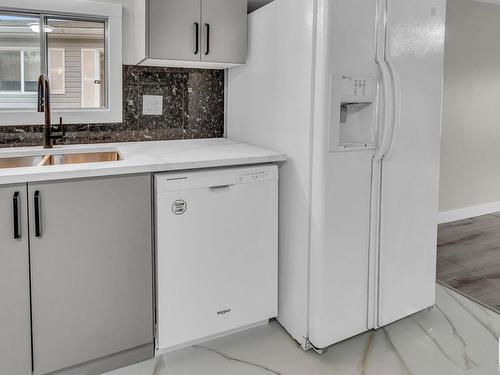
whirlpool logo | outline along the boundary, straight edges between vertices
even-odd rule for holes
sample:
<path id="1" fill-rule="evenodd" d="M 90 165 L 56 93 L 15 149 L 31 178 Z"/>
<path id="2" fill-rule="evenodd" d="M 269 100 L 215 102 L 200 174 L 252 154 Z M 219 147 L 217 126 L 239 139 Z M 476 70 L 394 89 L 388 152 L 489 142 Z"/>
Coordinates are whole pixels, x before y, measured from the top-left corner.
<path id="1" fill-rule="evenodd" d="M 232 309 L 225 309 L 223 310 L 217 311 L 217 315 L 220 316 L 222 316 L 227 314 L 232 311 L 230 310 Z"/>

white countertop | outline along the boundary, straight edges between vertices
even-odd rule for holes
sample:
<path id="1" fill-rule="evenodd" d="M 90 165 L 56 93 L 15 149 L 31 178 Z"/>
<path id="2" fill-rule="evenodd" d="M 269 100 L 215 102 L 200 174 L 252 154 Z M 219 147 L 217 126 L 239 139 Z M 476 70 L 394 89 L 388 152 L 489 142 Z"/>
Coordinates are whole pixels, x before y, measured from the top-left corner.
<path id="1" fill-rule="evenodd" d="M 263 148 L 226 139 L 211 139 L 166 141 L 82 145 L 57 146 L 50 150 L 45 150 L 41 147 L 29 147 L 0 149 L 0 157 L 11 157 L 29 155 L 40 155 L 85 152 L 118 151 L 124 159 L 119 161 L 92 163 L 0 169 L 0 185 L 5 184 L 78 178 L 126 174 L 169 171 L 218 167 L 254 164 L 278 162 L 285 161 L 286 157 L 284 154 Z"/>

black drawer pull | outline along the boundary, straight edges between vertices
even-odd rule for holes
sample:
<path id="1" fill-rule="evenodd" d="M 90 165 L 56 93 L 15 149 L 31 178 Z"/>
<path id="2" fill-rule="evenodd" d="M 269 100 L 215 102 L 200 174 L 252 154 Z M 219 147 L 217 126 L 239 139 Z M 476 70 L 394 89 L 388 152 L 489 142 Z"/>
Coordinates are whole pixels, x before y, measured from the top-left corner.
<path id="1" fill-rule="evenodd" d="M 36 237 L 40 237 L 42 236 L 41 225 L 40 215 L 41 211 L 40 206 L 41 200 L 39 191 L 35 191 L 34 198 L 34 204 L 35 224 L 35 233 Z"/>
<path id="2" fill-rule="evenodd" d="M 194 54 L 197 55 L 199 52 L 199 23 L 197 22 L 195 22 L 195 34 L 196 32 L 195 38 L 196 42 L 195 43 L 195 50 Z"/>
<path id="3" fill-rule="evenodd" d="M 14 230 L 14 239 L 17 239 L 16 240 L 21 238 L 20 224 L 19 205 L 19 192 L 15 192 L 13 196 L 13 210 Z"/>
<path id="4" fill-rule="evenodd" d="M 206 24 L 205 23 L 207 36 L 206 41 L 206 50 L 205 55 L 209 55 L 210 51 L 210 25 L 207 23 Z"/>

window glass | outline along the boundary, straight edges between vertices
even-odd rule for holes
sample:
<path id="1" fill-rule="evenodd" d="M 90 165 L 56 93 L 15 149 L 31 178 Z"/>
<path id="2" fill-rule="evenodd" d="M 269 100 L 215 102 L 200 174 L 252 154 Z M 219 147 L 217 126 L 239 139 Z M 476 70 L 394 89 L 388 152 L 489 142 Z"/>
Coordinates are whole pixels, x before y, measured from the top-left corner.
<path id="1" fill-rule="evenodd" d="M 65 54 L 65 50 L 62 48 L 49 48 L 49 75 L 51 87 L 51 93 L 55 95 L 64 95 L 65 93 Z"/>
<path id="2" fill-rule="evenodd" d="M 27 50 L 23 51 L 24 61 L 24 92 L 37 92 L 37 86 L 38 78 L 40 74 L 40 54 L 39 50 Z"/>
<path id="3" fill-rule="evenodd" d="M 36 108 L 36 87 L 38 77 L 41 71 L 40 62 L 40 18 L 36 15 L 32 16 L 0 12 L 0 109 L 21 108 Z"/>
<path id="4" fill-rule="evenodd" d="M 36 108 L 38 76 L 42 73 L 48 74 L 50 80 L 53 109 L 98 109 L 107 107 L 107 81 L 105 65 L 107 60 L 106 43 L 106 21 L 65 17 L 53 17 L 36 14 L 30 15 L 6 12 L 0 12 L 0 109 Z M 41 34 L 47 37 L 46 49 L 41 50 Z"/>
<path id="5" fill-rule="evenodd" d="M 52 31 L 48 35 L 49 61 L 49 73 L 54 92 L 53 103 L 53 108 L 102 108 L 106 106 L 105 97 L 106 88 L 105 71 L 105 22 L 79 20 L 60 18 L 48 18 L 47 25 Z"/>
<path id="6" fill-rule="evenodd" d="M 16 50 L 0 50 L 0 91 L 13 92 L 21 92 L 21 55 L 20 51 Z"/>

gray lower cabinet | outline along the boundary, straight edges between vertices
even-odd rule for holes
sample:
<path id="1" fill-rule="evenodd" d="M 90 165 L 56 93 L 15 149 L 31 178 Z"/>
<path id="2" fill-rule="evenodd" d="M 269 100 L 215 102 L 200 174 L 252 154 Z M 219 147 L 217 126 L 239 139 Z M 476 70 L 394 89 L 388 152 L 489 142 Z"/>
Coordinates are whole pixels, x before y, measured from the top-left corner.
<path id="1" fill-rule="evenodd" d="M 30 307 L 29 292 L 29 260 L 26 186 L 24 183 L 18 185 L 0 186 L 0 374 L 24 375 L 31 373 Z"/>
<path id="2" fill-rule="evenodd" d="M 126 353 L 133 353 L 134 361 L 153 356 L 153 298 L 151 224 L 151 184 L 149 174 L 131 176 L 35 183 L 28 184 L 28 196 L 30 216 L 30 234 L 33 362 L 35 375 L 55 372 L 72 373 L 72 366 L 86 366 L 88 373 L 97 373 L 106 369 L 127 364 Z M 25 287 L 25 275 L 21 274 L 18 278 Z M 19 263 L 26 264 L 26 259 L 19 259 Z M 12 195 L 10 190 L 5 192 L 5 196 Z M 23 301 L 15 301 L 19 305 L 23 305 Z"/>

